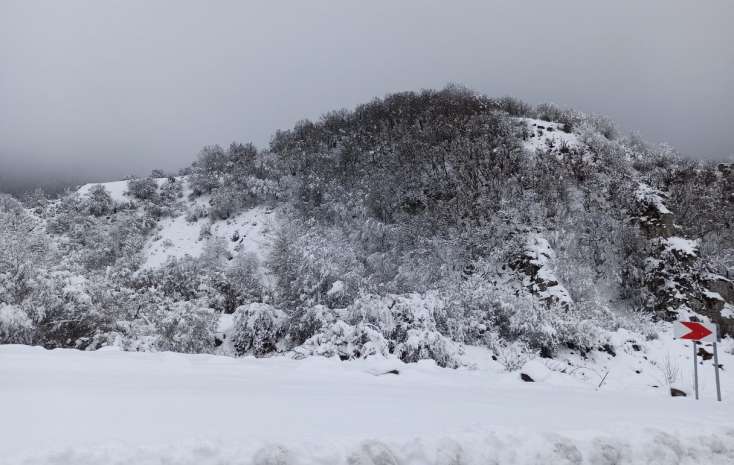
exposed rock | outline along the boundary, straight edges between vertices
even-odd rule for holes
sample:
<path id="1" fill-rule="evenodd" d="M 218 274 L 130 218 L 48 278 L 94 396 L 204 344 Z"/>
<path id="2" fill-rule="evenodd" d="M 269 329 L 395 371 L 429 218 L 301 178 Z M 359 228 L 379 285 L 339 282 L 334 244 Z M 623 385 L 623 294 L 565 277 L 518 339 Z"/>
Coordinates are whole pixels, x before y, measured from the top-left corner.
<path id="1" fill-rule="evenodd" d="M 734 336 L 734 317 L 728 316 L 726 309 L 731 307 L 727 305 L 720 307 L 717 305 L 713 305 L 709 307 L 705 306 L 698 312 L 707 317 L 714 323 L 718 325 L 719 331 L 721 337 Z"/>
<path id="2" fill-rule="evenodd" d="M 720 314 L 725 304 L 724 300 L 718 293 L 707 291 L 706 290 L 702 292 L 701 299 L 702 300 L 707 314 Z"/>
<path id="3" fill-rule="evenodd" d="M 686 397 L 687 395 L 684 391 L 674 388 L 671 387 L 670 390 L 671 396 L 674 397 Z"/>
<path id="4" fill-rule="evenodd" d="M 533 378 L 528 375 L 524 373 L 521 373 L 520 375 L 522 380 L 526 382 L 534 382 Z"/>
<path id="5" fill-rule="evenodd" d="M 684 307 L 695 312 L 701 312 L 705 307 L 701 286 L 698 282 L 694 266 L 697 258 L 698 242 L 674 236 L 666 238 L 656 238 L 651 241 L 651 256 L 646 259 L 646 285 L 655 297 L 654 309 L 658 318 L 671 321 L 677 318 L 679 309 Z"/>
<path id="6" fill-rule="evenodd" d="M 537 233 L 531 233 L 528 237 L 522 254 L 514 262 L 510 263 L 510 267 L 524 276 L 523 283 L 532 293 L 538 296 L 540 300 L 550 305 L 560 304 L 562 306 L 567 307 L 573 304 L 570 294 L 557 278 L 553 266 L 555 255 L 547 240 Z"/>
<path id="7" fill-rule="evenodd" d="M 645 279 L 647 287 L 654 296 L 654 310 L 657 317 L 669 321 L 676 319 L 681 310 L 705 315 L 712 321 L 720 325 L 721 335 L 734 334 L 734 315 L 730 318 L 722 313 L 726 307 L 727 302 L 734 301 L 734 283 L 726 278 L 709 273 L 702 276 L 696 266 L 699 256 L 699 241 L 677 236 L 672 212 L 665 206 L 666 195 L 642 183 L 635 193 L 638 206 L 638 219 L 641 231 L 649 240 L 650 253 L 646 260 Z M 720 171 L 726 172 L 732 167 L 720 167 Z M 688 171 L 685 176 L 696 174 Z"/>
<path id="8" fill-rule="evenodd" d="M 664 200 L 668 197 L 663 193 L 651 188 L 645 184 L 641 184 L 635 194 L 638 204 L 638 211 L 637 218 L 641 230 L 645 236 L 649 238 L 670 237 L 674 235 L 676 230 L 673 213 L 664 205 Z"/>
<path id="9" fill-rule="evenodd" d="M 707 273 L 702 278 L 702 284 L 710 291 L 716 293 L 725 301 L 730 304 L 734 304 L 734 281 L 728 279 L 722 276 L 711 273 Z"/>
<path id="10" fill-rule="evenodd" d="M 609 354 L 613 357 L 616 357 L 616 352 L 611 344 L 604 344 L 603 346 L 598 349 Z"/>

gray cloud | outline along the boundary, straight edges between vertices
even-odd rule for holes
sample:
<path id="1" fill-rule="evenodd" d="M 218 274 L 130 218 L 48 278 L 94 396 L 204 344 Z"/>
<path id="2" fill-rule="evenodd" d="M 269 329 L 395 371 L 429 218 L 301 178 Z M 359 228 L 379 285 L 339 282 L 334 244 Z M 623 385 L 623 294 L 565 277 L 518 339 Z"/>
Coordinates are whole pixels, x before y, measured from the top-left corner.
<path id="1" fill-rule="evenodd" d="M 532 103 L 551 102 L 609 116 L 652 141 L 667 141 L 689 156 L 721 159 L 734 153 L 730 130 L 734 115 L 734 27 L 734 4 L 729 1 L 526 1 L 514 2 L 372 1 L 368 2 L 302 1 L 284 2 L 122 1 L 0 2 L 0 180 L 115 178 L 160 167 L 171 170 L 188 164 L 202 145 L 239 140 L 265 146 L 276 129 L 290 127 L 297 119 L 317 117 L 325 111 L 353 105 L 393 91 L 442 86 L 457 81 L 488 95 L 514 95 Z"/>

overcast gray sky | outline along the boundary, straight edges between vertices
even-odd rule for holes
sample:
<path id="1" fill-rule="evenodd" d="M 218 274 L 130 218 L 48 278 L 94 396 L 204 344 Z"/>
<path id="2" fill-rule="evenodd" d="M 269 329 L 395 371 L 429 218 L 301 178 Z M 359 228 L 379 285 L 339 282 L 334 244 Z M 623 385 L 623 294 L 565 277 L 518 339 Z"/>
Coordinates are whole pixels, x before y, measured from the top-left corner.
<path id="1" fill-rule="evenodd" d="M 114 179 L 129 174 L 146 174 L 153 168 L 176 169 L 189 164 L 203 145 L 247 140 L 264 147 L 275 130 L 289 127 L 300 118 L 315 118 L 328 110 L 348 107 L 394 91 L 438 87 L 454 81 L 491 96 L 513 95 L 532 103 L 551 102 L 613 117 L 624 129 L 637 130 L 649 141 L 668 142 L 693 157 L 724 158 L 734 153 L 734 2 L 729 0 L 501 1 L 229 1 L 64 1 L 0 0 L 0 179 L 6 186 L 24 179 Z"/>

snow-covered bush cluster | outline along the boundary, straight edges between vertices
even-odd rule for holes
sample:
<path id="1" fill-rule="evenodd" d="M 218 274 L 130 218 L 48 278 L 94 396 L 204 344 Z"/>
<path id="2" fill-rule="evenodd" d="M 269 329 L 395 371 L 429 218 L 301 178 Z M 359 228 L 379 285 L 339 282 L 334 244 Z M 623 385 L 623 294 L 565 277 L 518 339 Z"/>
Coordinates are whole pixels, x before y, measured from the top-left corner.
<path id="1" fill-rule="evenodd" d="M 508 369 L 516 369 L 531 355 L 551 357 L 568 348 L 583 354 L 609 344 L 608 332 L 623 327 L 654 334 L 649 321 L 693 311 L 720 323 L 725 334 L 734 331 L 734 322 L 724 310 L 734 305 L 734 177 L 731 166 L 682 160 L 669 147 L 653 147 L 632 136 L 624 137 L 608 120 L 548 105 L 533 107 L 512 98 L 492 99 L 453 86 L 443 90 L 396 94 L 275 133 L 268 149 L 259 150 L 250 144 L 205 147 L 182 176 L 132 179 L 111 190 L 100 184 L 50 200 L 35 192 L 24 205 L 9 196 L 0 196 L 0 342 L 23 342 L 55 347 L 95 348 L 112 343 L 129 350 L 220 351 L 261 356 L 279 353 L 357 358 L 390 354 L 409 362 L 429 358 L 446 367 L 460 366 L 463 344 L 485 344 Z M 178 254 L 157 266 L 146 266 L 146 243 L 166 224 L 178 221 L 195 228 L 196 252 Z M 231 227 L 225 238 L 216 232 L 255 206 L 279 212 L 271 241 L 255 252 L 240 245 L 245 238 Z M 221 334 L 216 325 L 221 314 L 234 314 L 232 328 Z"/>

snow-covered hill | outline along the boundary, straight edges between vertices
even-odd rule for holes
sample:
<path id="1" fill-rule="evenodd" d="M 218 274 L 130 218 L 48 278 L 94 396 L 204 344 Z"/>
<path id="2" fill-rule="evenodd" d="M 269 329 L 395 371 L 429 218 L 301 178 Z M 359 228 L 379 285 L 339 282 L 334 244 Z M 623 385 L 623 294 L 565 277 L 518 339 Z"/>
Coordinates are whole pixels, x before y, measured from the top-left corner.
<path id="1" fill-rule="evenodd" d="M 510 99 L 492 99 L 453 89 L 396 95 L 275 133 L 269 150 L 241 144 L 205 147 L 183 176 L 89 184 L 59 199 L 29 198 L 24 204 L 0 195 L 0 343 L 29 345 L 0 346 L 0 463 L 95 463 L 416 464 L 555 463 L 608 465 L 630 463 L 733 463 L 734 427 L 730 406 L 734 389 L 734 248 L 733 206 L 734 166 L 682 162 L 671 151 L 620 134 L 608 120 L 550 106 L 531 107 Z M 715 402 L 711 345 L 697 347 L 701 399 L 693 401 L 693 347 L 672 338 L 671 321 L 678 319 L 715 322 L 724 338 L 719 347 L 724 403 Z"/>
<path id="2" fill-rule="evenodd" d="M 101 463 L 128 464 L 436 464 L 628 464 L 730 464 L 734 458 L 734 424 L 729 403 L 717 404 L 707 392 L 701 401 L 627 389 L 604 384 L 601 389 L 556 374 L 539 383 L 522 383 L 516 373 L 508 373 L 484 359 L 478 369 L 443 370 L 430 361 L 412 364 L 378 358 L 349 362 L 314 357 L 299 361 L 283 358 L 259 359 L 161 353 L 128 353 L 105 349 L 91 353 L 62 349 L 50 351 L 22 346 L 1 346 L 0 351 L 0 464 L 96 465 Z M 727 376 L 725 396 L 734 392 Z"/>

